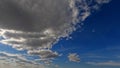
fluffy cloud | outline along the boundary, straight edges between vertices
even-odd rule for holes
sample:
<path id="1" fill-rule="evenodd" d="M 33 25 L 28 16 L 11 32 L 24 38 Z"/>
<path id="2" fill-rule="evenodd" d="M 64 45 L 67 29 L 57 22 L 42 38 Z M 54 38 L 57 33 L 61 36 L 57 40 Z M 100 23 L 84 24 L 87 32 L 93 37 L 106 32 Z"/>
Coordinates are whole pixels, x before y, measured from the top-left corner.
<path id="1" fill-rule="evenodd" d="M 70 34 L 76 29 L 75 26 L 78 22 L 84 21 L 91 13 L 92 10 L 96 10 L 97 7 L 98 9 L 100 5 L 109 2 L 109 0 L 0 0 L 0 34 L 2 38 L 0 42 L 3 44 L 9 45 L 14 48 L 18 50 L 27 50 L 29 54 L 33 55 L 37 55 L 41 57 L 39 58 L 45 58 L 50 59 L 59 56 L 57 52 L 54 52 L 50 50 L 53 46 L 53 45 L 59 41 L 59 38 L 64 37 L 69 37 L 69 33 Z M 77 59 L 77 60 L 79 59 L 75 58 L 73 59 Z"/>
<path id="2" fill-rule="evenodd" d="M 106 62 L 87 62 L 87 64 L 95 65 L 104 66 L 120 66 L 120 62 L 117 62 L 110 61 Z"/>
<path id="3" fill-rule="evenodd" d="M 76 62 L 80 62 L 79 54 L 78 56 L 76 53 L 72 53 L 68 55 L 69 61 Z"/>

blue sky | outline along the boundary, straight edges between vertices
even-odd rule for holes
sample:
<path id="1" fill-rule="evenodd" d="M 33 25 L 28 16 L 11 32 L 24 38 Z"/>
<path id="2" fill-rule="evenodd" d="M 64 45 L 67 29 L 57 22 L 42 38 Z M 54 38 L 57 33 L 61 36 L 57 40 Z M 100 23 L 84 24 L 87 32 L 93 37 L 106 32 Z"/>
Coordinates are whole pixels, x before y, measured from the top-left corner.
<path id="1" fill-rule="evenodd" d="M 71 39 L 66 40 L 66 38 L 61 38 L 60 41 L 53 46 L 52 51 L 56 51 L 62 56 L 57 56 L 59 57 L 53 60 L 53 64 L 57 64 L 59 68 L 119 68 L 120 66 L 120 30 L 120 11 L 119 7 L 120 5 L 120 1 L 118 0 L 113 0 L 108 4 L 106 4 L 102 5 L 100 9 L 96 11 L 93 12 L 90 16 L 86 18 L 86 20 L 82 22 L 83 24 L 80 23 L 76 26 L 77 30 L 75 31 L 70 35 Z M 15 49 L 10 46 L 5 45 L 1 44 L 0 45 L 0 52 L 6 52 L 14 54 L 20 54 L 25 55 L 23 56 L 27 58 L 27 60 L 32 60 L 40 58 L 37 56 L 30 56 L 27 54 L 27 50 L 25 50 L 19 51 Z M 68 55 L 71 53 L 77 53 L 78 56 L 79 54 L 80 62 L 74 63 L 76 62 L 70 62 L 68 58 Z M 80 26 L 82 27 L 77 27 L 77 26 L 81 25 Z M 18 56 L 15 57 L 19 58 Z M 50 68 L 54 68 L 54 65 L 53 67 Z"/>
<path id="2" fill-rule="evenodd" d="M 75 68 L 81 68 L 79 67 L 86 68 L 115 68 L 119 68 L 119 66 L 115 66 L 111 67 L 112 65 L 100 66 L 88 65 L 84 63 L 89 62 L 99 62 L 97 63 L 112 61 L 120 63 L 120 45 L 120 18 L 120 13 L 119 5 L 120 1 L 112 0 L 109 4 L 105 5 L 102 6 L 100 10 L 94 13 L 90 16 L 83 22 L 85 24 L 81 27 L 83 28 L 79 28 L 72 34 L 71 35 L 72 39 L 68 40 L 61 41 L 54 47 L 58 48 L 57 47 L 61 48 L 57 51 L 63 51 L 65 56 L 68 52 L 77 52 L 80 56 L 81 60 L 80 64 L 73 65 L 71 64 L 73 63 L 68 63 L 68 68 L 73 68 L 75 66 L 76 66 Z M 74 66 L 72 67 L 70 66 Z"/>

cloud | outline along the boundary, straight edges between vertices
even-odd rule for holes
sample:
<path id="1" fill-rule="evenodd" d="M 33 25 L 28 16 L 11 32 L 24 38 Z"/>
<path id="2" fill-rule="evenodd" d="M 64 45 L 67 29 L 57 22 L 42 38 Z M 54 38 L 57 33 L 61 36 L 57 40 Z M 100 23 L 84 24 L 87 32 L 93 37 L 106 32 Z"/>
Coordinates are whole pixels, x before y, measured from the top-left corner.
<path id="1" fill-rule="evenodd" d="M 99 4 L 108 3 L 112 0 L 97 0 L 95 1 Z"/>
<path id="2" fill-rule="evenodd" d="M 52 52 L 51 50 L 35 50 L 31 51 L 28 51 L 28 54 L 33 55 L 38 55 L 43 59 L 53 59 L 59 56 L 60 55 L 56 52 Z"/>
<path id="3" fill-rule="evenodd" d="M 36 63 L 27 59 L 25 59 L 27 58 L 20 54 L 15 54 L 4 52 L 0 52 L 0 60 L 5 60 L 11 63 L 12 62 L 19 63 L 23 63 L 36 64 Z"/>
<path id="4" fill-rule="evenodd" d="M 3 68 L 48 68 L 43 65 L 39 65 L 29 64 L 26 63 L 26 64 L 12 63 L 9 63 L 3 60 L 0 60 L 0 67 Z"/>
<path id="5" fill-rule="evenodd" d="M 118 56 L 115 57 L 120 58 L 119 54 Z"/>
<path id="6" fill-rule="evenodd" d="M 117 62 L 110 61 L 106 62 L 87 62 L 87 64 L 95 65 L 104 66 L 120 66 L 120 62 Z"/>
<path id="7" fill-rule="evenodd" d="M 51 67 L 51 65 L 50 65 L 52 61 L 48 59 L 52 58 L 51 59 L 53 58 L 49 56 L 49 58 L 47 57 L 40 59 L 36 59 L 33 61 L 34 60 L 29 60 L 28 57 L 28 55 L 18 54 L 14 54 L 6 52 L 0 52 L 0 67 L 5 68 L 7 68 L 7 66 L 10 68 L 17 68 L 15 67 L 20 68 L 47 68 Z M 49 64 L 49 67 L 48 66 Z"/>
<path id="8" fill-rule="evenodd" d="M 72 53 L 68 55 L 69 61 L 78 62 L 80 62 L 79 54 L 78 56 L 76 53 Z"/>
<path id="9" fill-rule="evenodd" d="M 69 36 L 72 32 L 76 30 L 75 26 L 77 23 L 81 23 L 81 21 L 83 21 L 92 13 L 90 12 L 97 9 L 95 8 L 99 8 L 102 4 L 110 2 L 107 0 L 67 0 L 0 0 L 0 35 L 3 39 L 0 40 L 0 43 L 7 45 L 9 45 L 14 48 L 18 50 L 27 50 L 29 54 L 36 55 L 40 56 L 40 58 L 54 58 L 58 57 L 58 53 L 51 50 L 54 44 L 58 42 L 60 38 L 65 37 L 69 37 Z M 77 57 L 76 59 L 78 60 Z M 37 51 L 38 50 L 40 51 Z"/>

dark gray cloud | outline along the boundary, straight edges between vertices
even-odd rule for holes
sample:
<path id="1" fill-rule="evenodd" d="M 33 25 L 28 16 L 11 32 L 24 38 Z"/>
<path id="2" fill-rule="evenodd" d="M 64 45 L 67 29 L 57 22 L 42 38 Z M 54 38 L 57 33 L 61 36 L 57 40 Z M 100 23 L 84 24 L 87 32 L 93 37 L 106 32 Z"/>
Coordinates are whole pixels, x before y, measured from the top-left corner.
<path id="1" fill-rule="evenodd" d="M 75 25 L 79 22 L 83 21 L 90 15 L 92 10 L 95 10 L 99 8 L 99 6 L 105 3 L 107 3 L 111 0 L 0 0 L 0 34 L 2 38 L 0 42 L 3 44 L 9 45 L 18 50 L 28 50 L 28 53 L 33 55 L 37 55 L 41 57 L 39 58 L 54 58 L 58 56 L 59 56 L 57 52 L 54 52 L 50 50 L 53 46 L 53 45 L 59 41 L 59 38 L 64 37 L 69 37 L 69 33 L 70 34 L 76 29 L 74 25 Z M 36 50 L 40 50 L 41 51 L 36 51 Z M 94 4 L 91 3 L 95 2 L 94 3 Z"/>
<path id="2" fill-rule="evenodd" d="M 16 30 L 28 32 L 41 32 L 45 30 L 50 28 L 54 30 L 58 30 L 62 29 L 61 26 L 62 28 L 65 22 L 67 23 L 65 24 L 69 23 L 69 24 L 64 26 L 66 27 L 70 24 L 70 21 L 71 23 L 69 13 L 70 8 L 69 10 L 69 5 L 67 1 L 67 0 L 38 0 L 32 1 L 34 0 L 20 0 L 22 1 L 16 0 L 17 1 L 13 0 L 10 0 L 12 1 L 6 0 L 4 1 L 0 0 L 1 4 L 2 2 L 1 6 L 0 11 L 1 9 L 0 13 L 1 17 L 0 18 L 0 27 L 6 29 Z M 63 10 L 65 11 L 62 11 Z"/>

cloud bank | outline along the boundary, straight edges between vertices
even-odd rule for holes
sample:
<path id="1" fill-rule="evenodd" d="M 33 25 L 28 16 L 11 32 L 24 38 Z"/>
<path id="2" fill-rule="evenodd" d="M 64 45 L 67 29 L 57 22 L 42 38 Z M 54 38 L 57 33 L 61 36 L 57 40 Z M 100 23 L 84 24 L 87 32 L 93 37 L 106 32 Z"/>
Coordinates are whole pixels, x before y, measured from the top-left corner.
<path id="1" fill-rule="evenodd" d="M 55 43 L 56 43 L 60 40 L 58 39 L 64 37 L 69 37 L 70 34 L 76 29 L 75 26 L 76 24 L 81 22 L 85 20 L 91 13 L 91 11 L 98 9 L 101 5 L 105 3 L 109 3 L 110 0 L 0 0 L 0 36 L 4 39 L 1 39 L 0 43 L 7 45 L 9 45 L 14 48 L 18 50 L 27 50 L 29 55 L 37 55 L 42 59 L 48 59 L 55 58 L 58 56 L 59 56 L 57 52 L 52 51 L 51 49 Z"/>

